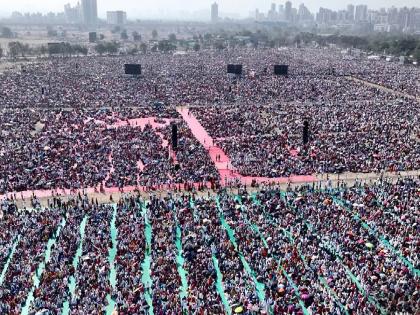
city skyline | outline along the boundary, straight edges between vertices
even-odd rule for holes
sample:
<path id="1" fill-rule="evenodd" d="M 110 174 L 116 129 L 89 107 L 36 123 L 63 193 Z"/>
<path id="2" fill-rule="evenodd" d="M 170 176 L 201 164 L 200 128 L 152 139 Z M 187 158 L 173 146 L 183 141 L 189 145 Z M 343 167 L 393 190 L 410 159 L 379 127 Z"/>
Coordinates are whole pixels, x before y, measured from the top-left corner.
<path id="1" fill-rule="evenodd" d="M 134 4 L 132 0 L 121 0 L 117 2 L 108 0 L 98 0 L 98 16 L 104 20 L 108 11 L 124 10 L 130 13 L 130 18 L 149 18 L 153 19 L 160 18 L 175 18 L 182 19 L 187 12 L 192 16 L 202 17 L 214 1 L 203 1 L 181 0 L 177 1 L 176 10 L 170 0 L 156 0 L 152 3 L 142 3 L 141 6 Z M 407 0 L 403 1 L 391 0 L 368 0 L 352 2 L 340 3 L 330 0 L 324 0 L 318 1 L 308 0 L 306 1 L 292 1 L 294 7 L 298 7 L 302 3 L 313 13 L 317 13 L 320 7 L 335 10 L 345 10 L 348 4 L 358 5 L 362 4 L 367 5 L 369 9 L 373 9 L 388 8 L 394 6 L 398 8 L 405 7 L 420 7 L 418 0 Z M 16 0 L 7 5 L 0 7 L 0 16 L 7 17 L 14 11 L 35 13 L 62 12 L 65 4 L 69 3 L 73 6 L 77 5 L 77 0 L 44 0 L 41 2 L 35 2 L 28 0 Z M 227 0 L 223 1 L 218 1 L 220 17 L 229 16 L 240 18 L 249 17 L 249 13 L 258 9 L 265 12 L 269 10 L 272 3 L 279 5 L 284 4 L 286 1 L 277 1 L 265 0 L 261 1 L 251 0 Z"/>

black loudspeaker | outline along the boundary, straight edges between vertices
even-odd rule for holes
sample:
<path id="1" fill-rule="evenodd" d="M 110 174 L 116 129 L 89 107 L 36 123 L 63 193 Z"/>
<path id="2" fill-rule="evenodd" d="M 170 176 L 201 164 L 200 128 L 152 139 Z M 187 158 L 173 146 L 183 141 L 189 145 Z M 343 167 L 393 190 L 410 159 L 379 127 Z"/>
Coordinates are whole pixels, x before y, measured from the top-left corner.
<path id="1" fill-rule="evenodd" d="M 96 42 L 97 38 L 97 33 L 95 32 L 89 32 L 89 42 L 92 43 Z"/>
<path id="2" fill-rule="evenodd" d="M 288 65 L 274 65 L 274 74 L 277 75 L 288 75 Z"/>
<path id="3" fill-rule="evenodd" d="M 243 66 L 241 65 L 236 65 L 236 73 L 237 75 L 241 75 L 242 74 Z"/>
<path id="4" fill-rule="evenodd" d="M 132 75 L 141 75 L 141 65 L 139 64 L 125 64 L 124 66 L 125 70 L 125 74 Z"/>
<path id="5" fill-rule="evenodd" d="M 173 124 L 172 127 L 172 146 L 173 150 L 176 150 L 178 147 L 178 128 L 176 124 Z"/>
<path id="6" fill-rule="evenodd" d="M 230 74 L 234 74 L 235 72 L 235 65 L 231 64 L 228 64 L 227 67 L 227 73 Z"/>
<path id="7" fill-rule="evenodd" d="M 242 74 L 243 66 L 239 64 L 228 64 L 227 67 L 227 72 L 228 74 L 232 74 L 241 75 Z"/>
<path id="8" fill-rule="evenodd" d="M 336 76 L 334 75 L 336 75 L 336 71 L 334 67 L 332 67 L 328 69 L 328 75 Z"/>
<path id="9" fill-rule="evenodd" d="M 304 122 L 303 133 L 303 143 L 305 146 L 308 142 L 309 143 L 310 132 L 309 131 L 309 122 L 307 121 Z"/>

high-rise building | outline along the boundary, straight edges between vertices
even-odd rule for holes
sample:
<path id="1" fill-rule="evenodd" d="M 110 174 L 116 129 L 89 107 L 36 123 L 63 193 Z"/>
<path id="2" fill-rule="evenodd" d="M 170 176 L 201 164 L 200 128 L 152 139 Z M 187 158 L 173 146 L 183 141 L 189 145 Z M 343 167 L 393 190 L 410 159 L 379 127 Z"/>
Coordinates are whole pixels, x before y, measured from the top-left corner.
<path id="1" fill-rule="evenodd" d="M 347 15 L 348 15 L 346 10 L 340 10 L 338 11 L 337 12 L 337 21 L 339 21 L 341 23 L 347 20 Z"/>
<path id="2" fill-rule="evenodd" d="M 82 15 L 84 24 L 87 25 L 93 26 L 97 24 L 98 13 L 97 12 L 97 0 L 82 0 Z"/>
<path id="3" fill-rule="evenodd" d="M 276 5 L 277 4 L 273 3 L 271 5 L 271 11 L 276 12 L 277 10 L 276 9 Z"/>
<path id="4" fill-rule="evenodd" d="M 285 4 L 285 18 L 287 21 L 291 21 L 292 19 L 292 3 L 289 1 L 288 0 Z"/>
<path id="5" fill-rule="evenodd" d="M 127 18 L 126 12 L 122 11 L 108 11 L 107 14 L 107 23 L 113 25 L 122 25 L 126 24 Z"/>
<path id="6" fill-rule="evenodd" d="M 276 8 L 276 4 L 274 3 L 271 4 L 271 9 L 269 11 L 267 16 L 268 20 L 273 21 L 277 20 L 278 18 L 278 14 Z"/>
<path id="7" fill-rule="evenodd" d="M 347 7 L 347 20 L 352 21 L 354 20 L 355 9 L 354 5 L 350 4 Z"/>
<path id="8" fill-rule="evenodd" d="M 316 17 L 316 21 L 320 24 L 325 25 L 330 25 L 336 22 L 338 18 L 338 13 L 335 11 L 321 7 Z"/>
<path id="9" fill-rule="evenodd" d="M 279 5 L 278 8 L 279 19 L 281 20 L 285 20 L 285 14 L 284 5 Z"/>
<path id="10" fill-rule="evenodd" d="M 355 9 L 355 21 L 358 22 L 366 21 L 368 20 L 367 7 L 366 5 L 357 5 Z"/>
<path id="11" fill-rule="evenodd" d="M 309 21 L 313 19 L 313 17 L 308 8 L 302 3 L 303 4 L 300 4 L 297 14 L 298 20 L 302 22 L 303 21 Z"/>
<path id="12" fill-rule="evenodd" d="M 219 18 L 218 8 L 218 4 L 215 2 L 214 2 L 211 7 L 211 21 L 213 22 L 217 22 Z"/>
<path id="13" fill-rule="evenodd" d="M 66 4 L 64 7 L 64 12 L 65 18 L 67 23 L 80 23 L 81 21 L 81 10 L 80 3 L 79 1 L 75 7 L 72 7 L 70 4 Z"/>

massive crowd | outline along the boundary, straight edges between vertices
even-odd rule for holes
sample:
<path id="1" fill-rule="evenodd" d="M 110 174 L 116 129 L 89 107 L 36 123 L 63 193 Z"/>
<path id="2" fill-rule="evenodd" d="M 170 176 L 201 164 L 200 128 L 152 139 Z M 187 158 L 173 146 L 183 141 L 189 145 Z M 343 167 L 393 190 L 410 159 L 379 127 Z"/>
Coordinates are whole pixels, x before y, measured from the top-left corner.
<path id="1" fill-rule="evenodd" d="M 346 59 L 333 50 L 313 49 L 259 50 L 238 49 L 224 52 L 204 51 L 180 55 L 147 54 L 140 57 L 98 57 L 49 59 L 28 64 L 19 72 L 6 72 L 0 76 L 0 121 L 2 128 L 0 136 L 0 192 L 65 188 L 147 186 L 152 187 L 190 182 L 201 183 L 219 180 L 219 175 L 208 155 L 179 116 L 175 106 L 188 105 L 218 145 L 226 151 L 234 166 L 242 175 L 272 177 L 320 173 L 398 171 L 419 169 L 419 102 L 343 77 L 350 75 L 398 89 L 398 82 L 403 82 L 406 94 L 416 95 L 419 79 L 419 69 L 390 63 Z M 120 74 L 126 62 L 140 62 L 143 66 L 143 76 L 131 78 Z M 225 75 L 226 63 L 244 63 L 245 72 L 241 80 Z M 170 122 L 178 123 L 181 137 L 179 150 L 174 152 L 170 146 Z M 290 75 L 286 77 L 273 76 L 271 66 L 276 63 L 290 64 Z M 302 145 L 302 126 L 304 121 L 309 121 L 311 135 L 309 145 Z M 126 124 L 127 120 L 150 119 L 150 124 Z"/>
<path id="2" fill-rule="evenodd" d="M 218 179 L 218 174 L 207 153 L 190 132 L 180 121 L 177 113 L 172 107 L 161 110 L 154 110 L 147 107 L 132 108 L 72 110 L 68 111 L 62 110 L 16 109 L 0 111 L 0 121 L 4 127 L 0 136 L 0 192 L 45 189 L 75 189 L 87 187 L 111 187 L 142 186 L 153 187 L 158 185 L 197 182 L 205 182 Z M 164 127 L 172 120 L 180 126 L 179 140 L 180 146 L 176 154 L 176 161 L 171 157 L 172 147 L 170 143 L 170 127 Z M 143 119 L 143 126 L 137 121 Z"/>
<path id="3" fill-rule="evenodd" d="M 121 106 L 134 106 L 162 101 L 174 104 L 222 104 L 238 102 L 252 104 L 272 101 L 306 99 L 315 97 L 330 96 L 323 91 L 328 86 L 341 85 L 341 81 L 333 82 L 337 76 L 352 76 L 389 87 L 413 96 L 419 96 L 419 82 L 420 70 L 416 67 L 400 65 L 383 61 L 355 60 L 344 59 L 337 51 L 318 49 L 289 49 L 283 50 L 239 49 L 222 52 L 204 50 L 200 52 L 191 52 L 184 55 L 172 55 L 155 53 L 139 56 L 112 57 L 60 58 L 27 64 L 20 72 L 8 72 L 0 75 L 0 107 L 38 107 L 73 108 Z M 227 63 L 240 63 L 244 65 L 245 76 L 246 80 L 234 80 L 226 75 L 226 67 Z M 125 63 L 141 63 L 143 67 L 143 75 L 139 78 L 130 78 L 122 74 Z M 276 77 L 272 73 L 274 64 L 288 64 L 290 68 L 290 75 L 288 79 Z M 326 75 L 330 80 L 323 82 Z"/>
<path id="4" fill-rule="evenodd" d="M 393 183 L 382 180 L 374 184 L 320 188 L 313 185 L 282 191 L 271 187 L 250 194 L 243 188 L 236 195 L 219 190 L 215 195 L 152 194 L 146 199 L 125 194 L 116 204 L 102 205 L 80 192 L 65 202 L 57 197 L 63 189 L 94 188 L 98 192 L 111 188 L 139 187 L 161 190 L 173 185 L 202 184 L 223 181 L 207 149 L 216 144 L 227 153 L 233 166 L 241 175 L 272 177 L 321 173 L 400 171 L 420 169 L 420 126 L 418 101 L 408 96 L 418 96 L 419 72 L 416 68 L 382 62 L 343 59 L 336 51 L 316 49 L 256 50 L 240 49 L 226 52 L 203 51 L 182 55 L 147 54 L 141 57 L 94 57 L 45 60 L 26 65 L 21 71 L 0 74 L 0 194 L 41 189 L 54 191 L 45 209 L 34 195 L 30 207 L 19 210 L 15 204 L 18 194 L 0 202 L 0 314 L 110 314 L 114 309 L 121 314 L 153 313 L 158 314 L 355 314 L 416 313 L 419 308 L 419 221 L 420 185 L 418 179 L 406 179 Z M 177 111 L 179 105 L 189 105 L 188 115 L 194 115 L 212 138 L 214 143 L 203 143 Z M 142 62 L 144 74 L 136 79 L 119 74 L 125 62 Z M 245 73 L 241 79 L 225 75 L 226 63 L 245 64 Z M 277 63 L 290 64 L 289 77 L 273 77 L 270 66 Z M 380 84 L 410 95 L 403 96 L 353 80 L 349 76 Z M 302 144 L 302 125 L 309 121 L 310 131 L 309 143 Z M 172 124 L 178 125 L 178 147 L 171 145 Z"/>
<path id="5" fill-rule="evenodd" d="M 92 314 L 115 309 L 122 314 L 146 313 L 152 310 L 154 314 L 229 314 L 233 313 L 252 314 L 373 314 L 400 313 L 415 314 L 419 308 L 418 283 L 419 270 L 418 237 L 420 190 L 418 179 L 404 179 L 394 183 L 379 181 L 371 186 L 359 184 L 321 189 L 312 185 L 281 191 L 275 188 L 264 188 L 251 194 L 242 189 L 237 195 L 222 191 L 212 196 L 183 195 L 153 196 L 146 200 L 136 196 L 125 196 L 116 205 L 100 205 L 82 195 L 65 203 L 54 197 L 47 209 L 17 211 L 12 200 L 3 200 L 1 210 L 2 223 L 1 270 L 5 277 L 0 279 L 0 310 L 2 314 L 18 314 L 25 308 L 31 314 L 58 314 L 67 307 L 73 314 Z"/>
<path id="6" fill-rule="evenodd" d="M 239 172 L 244 175 L 276 177 L 287 176 L 292 174 L 305 175 L 316 173 L 367 172 L 416 170 L 420 168 L 419 121 L 419 104 L 412 101 L 396 99 L 385 93 L 380 92 L 375 96 L 371 95 L 372 89 L 367 87 L 368 92 L 364 94 L 364 89 L 359 86 L 353 91 L 360 94 L 352 94 L 360 99 L 350 102 L 316 103 L 278 103 L 265 105 L 220 107 L 196 106 L 191 109 L 219 146 L 223 148 Z M 306 120 L 309 124 L 309 144 L 303 145 L 303 125 Z M 349 83 L 346 89 L 351 91 L 353 85 Z"/>

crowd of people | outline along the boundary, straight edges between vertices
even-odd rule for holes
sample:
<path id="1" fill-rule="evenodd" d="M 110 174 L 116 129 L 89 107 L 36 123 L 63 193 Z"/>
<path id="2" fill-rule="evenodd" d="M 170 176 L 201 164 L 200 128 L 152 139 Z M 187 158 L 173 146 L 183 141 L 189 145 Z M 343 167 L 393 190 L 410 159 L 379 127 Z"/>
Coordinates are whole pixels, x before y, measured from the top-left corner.
<path id="1" fill-rule="evenodd" d="M 13 191 L 67 189 L 139 186 L 154 186 L 187 183 L 202 183 L 220 180 L 219 174 L 205 149 L 195 138 L 176 110 L 176 106 L 187 105 L 219 146 L 226 151 L 235 169 L 243 176 L 275 177 L 322 173 L 398 171 L 419 169 L 419 112 L 418 101 L 351 80 L 351 76 L 385 85 L 414 96 L 418 90 L 419 72 L 417 68 L 389 63 L 343 58 L 338 51 L 323 49 L 308 49 L 260 50 L 240 48 L 221 52 L 209 51 L 191 52 L 186 55 L 152 54 L 127 57 L 54 58 L 27 64 L 19 71 L 10 71 L 0 75 L 0 121 L 2 128 L 0 135 L 0 194 Z M 121 74 L 124 63 L 141 62 L 144 72 L 141 77 L 133 78 Z M 226 63 L 244 63 L 244 75 L 240 78 L 226 75 Z M 181 136 L 179 149 L 175 152 L 171 146 L 170 122 L 178 124 Z M 273 76 L 271 66 L 278 63 L 289 64 L 290 76 Z M 308 145 L 302 144 L 302 124 L 309 121 L 310 136 Z M 151 125 L 126 124 L 127 120 L 150 119 Z"/>
<path id="2" fill-rule="evenodd" d="M 403 171 L 420 169 L 420 111 L 418 102 L 420 73 L 417 68 L 384 62 L 343 58 L 338 51 L 323 49 L 287 49 L 281 50 L 240 48 L 221 52 L 205 50 L 184 55 L 152 54 L 118 57 L 54 58 L 24 65 L 20 71 L 11 71 L 0 75 L 0 194 L 14 192 L 13 197 L 0 200 L 0 314 L 92 314 L 117 312 L 121 314 L 355 314 L 416 313 L 419 308 L 419 223 L 420 179 L 401 179 L 394 183 L 382 179 L 374 184 L 320 188 L 313 185 L 286 189 L 262 188 L 250 194 L 244 187 L 236 194 L 220 189 L 212 194 L 175 194 L 166 187 L 186 185 L 192 190 L 220 181 L 220 152 L 213 162 L 208 147 L 219 146 L 227 155 L 235 171 L 244 176 L 269 178 L 322 173 Z M 148 198 L 124 194 L 119 201 L 101 204 L 75 189 L 90 188 L 103 193 L 114 188 L 124 193 L 124 187 L 150 188 Z M 47 207 L 42 208 L 35 193 L 29 207 L 17 208 L 18 191 L 52 190 Z M 202 143 L 179 107 L 186 105 L 212 139 L 213 143 Z M 136 78 L 121 75 L 124 63 L 141 63 L 144 73 Z M 244 73 L 241 78 L 225 75 L 227 63 L 244 63 Z M 289 76 L 273 76 L 271 66 L 282 63 L 290 66 Z M 357 81 L 355 77 L 402 92 L 396 93 Z M 58 198 L 64 188 L 76 194 L 65 201 Z M 303 142 L 303 125 L 309 123 L 308 143 Z M 178 131 L 177 143 L 172 143 L 172 127 L 175 123 Z M 152 190 L 167 190 L 163 197 Z"/>
<path id="3" fill-rule="evenodd" d="M 324 75 L 333 76 L 353 76 L 392 88 L 413 96 L 419 96 L 419 80 L 420 70 L 416 67 L 363 59 L 345 59 L 339 51 L 320 49 L 298 49 L 292 48 L 283 50 L 269 49 L 236 49 L 217 53 L 209 50 L 172 55 L 156 53 L 139 56 L 111 57 L 59 58 L 25 65 L 19 72 L 13 72 L 0 75 L 0 106 L 15 107 L 52 107 L 61 108 L 72 107 L 83 108 L 87 106 L 134 106 L 140 103 L 150 104 L 158 100 L 179 104 L 205 104 L 241 102 L 253 103 L 280 99 L 290 97 L 291 89 L 299 96 L 304 97 L 307 92 L 307 78 L 313 78 L 312 84 L 317 86 Z M 226 74 L 227 63 L 240 63 L 244 65 L 246 80 L 238 81 L 234 84 Z M 143 71 L 142 78 L 127 78 L 123 73 L 124 63 L 141 63 Z M 292 80 L 284 80 L 272 75 L 274 64 L 288 64 Z M 304 83 L 301 87 L 298 82 Z"/>
<path id="4" fill-rule="evenodd" d="M 419 110 L 418 103 L 412 100 L 398 99 L 392 94 L 356 83 L 348 81 L 340 85 L 334 85 L 319 92 L 319 96 L 326 95 L 325 99 L 310 102 L 272 103 L 260 105 L 232 105 L 228 107 L 212 106 L 193 106 L 189 108 L 216 142 L 229 156 L 233 165 L 242 175 L 253 176 L 282 177 L 292 175 L 308 175 L 316 173 L 367 172 L 418 170 L 420 166 L 420 147 Z M 306 121 L 309 125 L 309 143 L 303 144 L 303 126 Z M 334 94 L 336 98 L 328 96 Z"/>
<path id="5" fill-rule="evenodd" d="M 18 314 L 26 307 L 28 314 L 56 314 L 62 312 L 66 304 L 71 314 L 95 314 L 110 309 L 122 314 L 146 313 L 152 310 L 154 314 L 229 314 L 234 312 L 244 314 L 373 314 L 396 313 L 415 314 L 419 308 L 418 277 L 419 273 L 418 234 L 420 191 L 419 180 L 411 178 L 393 183 L 381 180 L 371 185 L 357 183 L 349 188 L 345 183 L 336 188 L 310 185 L 285 190 L 269 187 L 250 193 L 243 188 L 236 194 L 223 191 L 208 196 L 182 195 L 152 196 L 148 199 L 127 195 L 115 204 L 100 205 L 83 194 L 64 202 L 57 198 L 50 199 L 48 209 L 17 210 L 12 199 L 2 201 L 0 214 L 2 219 L 1 270 L 5 277 L 0 279 L 0 310 L 2 314 Z"/>
<path id="6" fill-rule="evenodd" d="M 71 189 L 94 187 L 98 189 L 106 187 L 144 186 L 151 187 L 168 184 L 207 182 L 211 179 L 217 181 L 219 176 L 207 153 L 185 125 L 179 119 L 179 115 L 173 107 L 156 109 L 145 106 L 135 108 L 59 110 L 27 109 L 5 109 L 0 111 L 0 121 L 3 128 L 0 135 L 0 194 L 13 191 Z M 169 122 L 179 124 L 179 149 L 173 157 Z M 143 125 L 138 125 L 138 119 L 146 120 Z"/>

